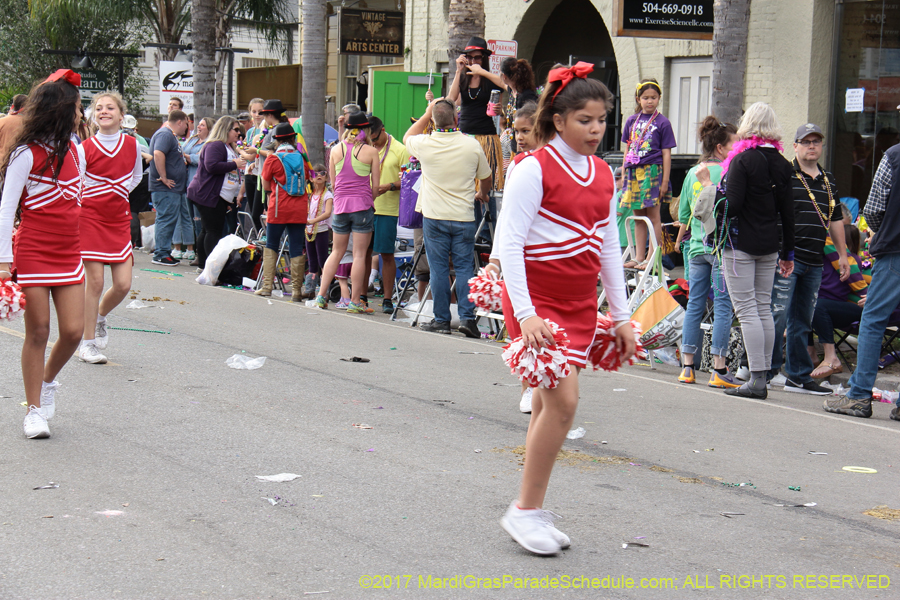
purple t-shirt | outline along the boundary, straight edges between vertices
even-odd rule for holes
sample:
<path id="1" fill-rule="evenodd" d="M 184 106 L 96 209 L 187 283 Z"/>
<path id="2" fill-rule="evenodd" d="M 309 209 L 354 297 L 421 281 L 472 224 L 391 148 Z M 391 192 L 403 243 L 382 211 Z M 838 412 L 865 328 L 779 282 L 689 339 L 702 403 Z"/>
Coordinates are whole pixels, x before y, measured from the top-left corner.
<path id="1" fill-rule="evenodd" d="M 652 116 L 642 112 L 631 115 L 626 121 L 622 135 L 622 142 L 628 145 L 626 155 L 634 149 L 638 157 L 638 163 L 629 162 L 627 166 L 658 164 L 662 164 L 662 150 L 676 147 L 676 142 L 670 121 L 662 113 L 657 113 L 649 127 L 649 132 L 644 133 L 648 122 Z M 637 150 L 632 148 L 632 134 L 636 140 L 642 140 Z"/>

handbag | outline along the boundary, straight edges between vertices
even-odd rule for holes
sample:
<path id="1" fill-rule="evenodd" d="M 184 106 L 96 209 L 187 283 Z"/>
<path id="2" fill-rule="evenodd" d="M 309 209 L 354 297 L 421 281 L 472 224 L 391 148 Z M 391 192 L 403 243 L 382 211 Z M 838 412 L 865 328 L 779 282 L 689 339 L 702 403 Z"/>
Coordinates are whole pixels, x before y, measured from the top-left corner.
<path id="1" fill-rule="evenodd" d="M 640 340 L 645 349 L 654 350 L 676 344 L 681 337 L 682 327 L 685 311 L 677 301 L 672 297 L 664 283 L 661 259 L 661 253 L 657 252 L 652 265 L 657 275 L 646 283 L 643 288 L 635 292 L 640 294 L 632 314 L 632 320 L 639 322 L 643 333 Z"/>

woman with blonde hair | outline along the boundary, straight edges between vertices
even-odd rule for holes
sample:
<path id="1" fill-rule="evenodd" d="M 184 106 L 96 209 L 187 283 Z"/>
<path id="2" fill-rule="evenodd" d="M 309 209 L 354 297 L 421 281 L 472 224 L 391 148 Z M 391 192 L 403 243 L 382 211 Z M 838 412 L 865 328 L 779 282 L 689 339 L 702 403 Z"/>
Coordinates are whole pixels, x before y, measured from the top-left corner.
<path id="1" fill-rule="evenodd" d="M 771 310 L 771 296 L 776 267 L 785 278 L 793 272 L 794 216 L 791 180 L 793 167 L 782 155 L 781 132 L 775 113 L 769 105 L 759 102 L 750 106 L 742 118 L 737 131 L 738 139 L 722 165 L 722 179 L 716 194 L 716 229 L 713 235 L 716 251 L 720 254 L 728 291 L 741 326 L 751 374 L 750 380 L 742 386 L 725 390 L 725 394 L 761 399 L 767 398 L 766 375 L 771 365 L 775 334 L 774 322 Z M 701 168 L 697 173 L 698 180 L 705 188 L 711 185 L 708 169 Z M 782 222 L 782 238 L 779 250 L 778 217 Z"/>
<path id="2" fill-rule="evenodd" d="M 198 211 L 201 218 L 202 228 L 197 244 L 197 249 L 200 269 L 204 268 L 206 260 L 222 236 L 228 210 L 234 205 L 241 185 L 241 171 L 246 165 L 246 161 L 238 155 L 237 142 L 243 134 L 243 128 L 235 118 L 228 116 L 223 116 L 216 122 L 201 151 L 197 173 L 187 188 L 187 195 Z"/>
<path id="3" fill-rule="evenodd" d="M 98 133 L 82 143 L 86 161 L 85 189 L 83 194 L 79 226 L 81 241 L 81 254 L 85 270 L 85 322 L 83 342 L 77 354 L 82 361 L 94 364 L 107 363 L 107 357 L 101 352 L 109 344 L 105 318 L 127 295 L 131 287 L 133 262 L 129 194 L 142 181 L 143 167 L 137 140 L 120 131 L 127 110 L 125 102 L 118 93 L 105 92 L 94 97 L 91 107 L 92 119 L 99 127 Z M 104 264 L 110 265 L 113 286 L 104 293 Z"/>
<path id="4" fill-rule="evenodd" d="M 349 116 L 340 146 L 331 150 L 329 160 L 329 178 L 333 183 L 334 192 L 332 223 L 333 237 L 333 250 L 324 266 L 316 302 L 319 308 L 327 309 L 327 292 L 342 258 L 347 249 L 351 233 L 353 237 L 353 261 L 351 273 L 352 292 L 351 301 L 347 309 L 348 313 L 371 314 L 375 311 L 363 304 L 360 297 L 366 289 L 366 277 L 368 273 L 367 251 L 374 231 L 374 198 L 380 183 L 380 166 L 378 150 L 369 143 L 369 120 L 363 112 L 356 112 Z"/>

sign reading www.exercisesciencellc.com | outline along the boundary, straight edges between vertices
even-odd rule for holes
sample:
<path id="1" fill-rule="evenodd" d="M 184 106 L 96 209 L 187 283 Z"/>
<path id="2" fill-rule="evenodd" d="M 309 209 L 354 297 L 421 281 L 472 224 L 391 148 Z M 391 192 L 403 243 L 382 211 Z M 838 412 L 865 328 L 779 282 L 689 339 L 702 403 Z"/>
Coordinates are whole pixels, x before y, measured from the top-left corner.
<path id="1" fill-rule="evenodd" d="M 713 10 L 714 0 L 689 0 L 685 2 L 669 2 L 634 0 L 619 0 L 616 4 L 617 12 L 616 16 L 617 32 L 620 36 L 690 39 L 712 39 L 713 31 Z"/>

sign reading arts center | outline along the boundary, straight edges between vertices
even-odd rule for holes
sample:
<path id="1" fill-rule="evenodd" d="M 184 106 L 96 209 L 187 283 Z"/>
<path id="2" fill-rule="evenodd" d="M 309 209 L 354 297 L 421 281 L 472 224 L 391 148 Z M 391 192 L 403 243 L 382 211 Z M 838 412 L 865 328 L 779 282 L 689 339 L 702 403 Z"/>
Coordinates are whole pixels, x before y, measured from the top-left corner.
<path id="1" fill-rule="evenodd" d="M 347 54 L 390 56 L 402 57 L 404 52 L 404 13 L 396 11 L 358 10 L 341 9 L 339 26 L 340 34 L 340 54 Z"/>
<path id="2" fill-rule="evenodd" d="M 640 0 L 617 0 L 615 4 L 616 10 L 615 18 L 618 36 L 711 40 L 713 33 L 713 10 L 714 0 L 688 0 L 681 2 L 647 1 Z"/>

